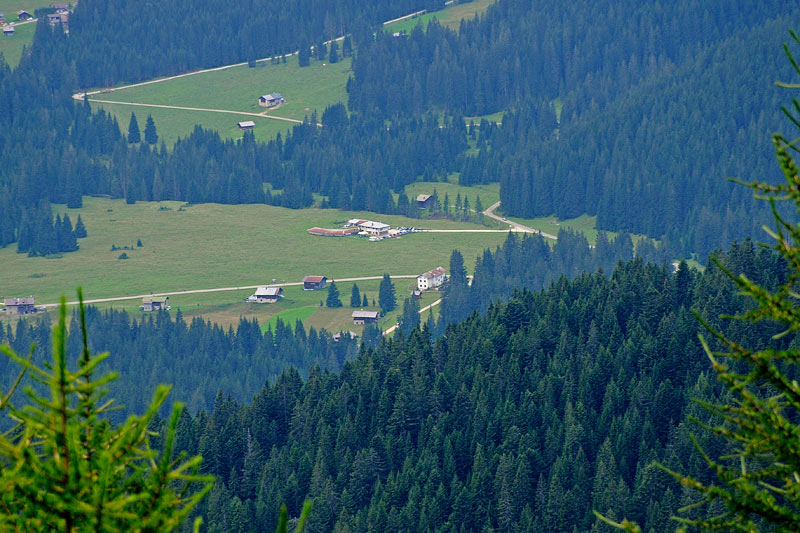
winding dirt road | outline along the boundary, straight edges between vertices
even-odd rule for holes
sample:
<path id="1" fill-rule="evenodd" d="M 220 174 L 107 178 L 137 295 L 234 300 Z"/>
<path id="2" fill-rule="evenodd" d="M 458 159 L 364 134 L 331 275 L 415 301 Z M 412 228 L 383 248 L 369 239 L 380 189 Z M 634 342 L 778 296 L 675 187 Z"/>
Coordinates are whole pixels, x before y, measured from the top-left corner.
<path id="1" fill-rule="evenodd" d="M 84 300 L 84 304 L 104 303 L 131 300 L 141 299 L 145 297 L 160 297 L 180 295 L 247 290 L 253 290 L 261 286 L 284 287 L 304 285 L 302 281 L 300 282 L 295 282 L 228 287 L 205 289 L 184 290 L 178 291 L 154 293 L 126 296 L 96 299 Z M 358 281 L 379 280 L 383 278 L 382 274 L 381 276 L 372 276 L 334 279 L 333 281 L 345 282 Z M 418 277 L 417 273 L 412 275 L 391 275 L 391 279 L 412 279 Z M 49 303 L 38 307 L 48 308 L 58 306 L 60 303 Z M 69 301 L 66 305 L 78 305 L 79 301 Z"/>
<path id="2" fill-rule="evenodd" d="M 483 214 L 498 221 L 509 225 L 511 231 L 513 231 L 538 234 L 545 238 L 553 240 L 557 240 L 557 236 L 526 226 L 499 216 L 493 212 L 500 206 L 501 202 L 499 201 L 485 210 Z"/>

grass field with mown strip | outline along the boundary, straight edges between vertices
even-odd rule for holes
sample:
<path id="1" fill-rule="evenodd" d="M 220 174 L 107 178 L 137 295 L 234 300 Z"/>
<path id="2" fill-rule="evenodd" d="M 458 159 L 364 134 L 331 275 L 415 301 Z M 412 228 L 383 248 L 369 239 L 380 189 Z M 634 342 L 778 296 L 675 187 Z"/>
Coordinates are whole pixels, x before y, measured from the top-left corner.
<path id="1" fill-rule="evenodd" d="M 137 87 L 118 89 L 111 92 L 91 96 L 95 99 L 226 110 L 261 113 L 298 120 L 302 120 L 316 110 L 320 116 L 327 106 L 347 100 L 346 83 L 350 73 L 351 59 L 346 58 L 334 64 L 312 60 L 311 66 L 300 68 L 295 55 L 287 58 L 287 63 L 275 64 L 271 62 L 260 63 L 253 69 L 245 65 L 217 71 L 207 72 Z M 277 92 L 284 96 L 286 103 L 270 110 L 258 106 L 258 98 L 262 95 Z"/>
<path id="2" fill-rule="evenodd" d="M 299 281 L 307 274 L 324 275 L 332 279 L 390 274 L 417 274 L 440 265 L 447 267 L 452 249 L 461 249 L 468 268 L 472 268 L 477 254 L 506 240 L 506 233 L 427 233 L 406 235 L 402 238 L 373 242 L 360 238 L 328 238 L 308 235 L 306 230 L 313 226 L 336 227 L 337 223 L 355 217 L 376 220 L 397 226 L 420 226 L 420 221 L 403 217 L 316 209 L 293 210 L 263 205 L 236 205 L 204 204 L 181 208 L 180 202 L 140 203 L 128 205 L 122 200 L 86 198 L 82 209 L 68 209 L 56 205 L 58 212 L 68 212 L 74 224 L 80 213 L 90 236 L 79 241 L 81 249 L 58 258 L 32 258 L 17 253 L 13 245 L 0 251 L 0 295 L 8 297 L 34 294 L 40 304 L 56 302 L 61 294 L 73 295 L 77 286 L 82 285 L 87 299 L 198 289 L 267 284 L 274 278 L 288 282 Z M 484 229 L 479 225 L 442 220 L 428 220 L 423 226 L 433 229 Z M 118 260 L 121 250 L 111 251 L 112 246 L 133 246 L 133 250 L 125 250 L 130 259 Z M 144 247 L 136 248 L 137 239 L 141 239 Z"/>
<path id="3" fill-rule="evenodd" d="M 553 235 L 557 235 L 559 230 L 563 228 L 571 229 L 584 234 L 590 244 L 595 244 L 598 231 L 596 228 L 597 217 L 584 214 L 577 218 L 565 220 L 559 220 L 556 216 L 527 219 L 515 217 L 508 217 L 510 220 Z M 630 234 L 634 245 L 647 236 L 638 234 Z M 618 232 L 606 231 L 606 233 L 610 239 L 616 238 Z M 498 213 L 502 210 L 502 205 Z"/>
<path id="4" fill-rule="evenodd" d="M 122 132 L 127 134 L 130 120 L 131 112 L 135 113 L 141 130 L 143 131 L 147 116 L 152 115 L 155 122 L 160 144 L 162 138 L 170 149 L 179 137 L 186 138 L 198 123 L 205 128 L 217 131 L 222 138 L 239 139 L 244 135 L 237 125 L 239 121 L 254 121 L 256 125 L 253 131 L 256 138 L 261 141 L 268 141 L 275 138 L 279 132 L 284 136 L 294 125 L 288 122 L 261 118 L 245 115 L 238 115 L 207 112 L 144 107 L 115 104 L 92 103 L 92 109 L 104 109 L 116 117 Z"/>
<path id="5" fill-rule="evenodd" d="M 474 1 L 462 4 L 455 4 L 439 11 L 428 13 L 409 19 L 383 26 L 384 31 L 395 32 L 399 32 L 403 31 L 410 32 L 416 25 L 421 23 L 426 26 L 434 18 L 438 19 L 441 25 L 449 27 L 453 29 L 458 30 L 462 19 L 471 19 L 477 14 L 483 13 L 495 0 L 474 0 Z"/>

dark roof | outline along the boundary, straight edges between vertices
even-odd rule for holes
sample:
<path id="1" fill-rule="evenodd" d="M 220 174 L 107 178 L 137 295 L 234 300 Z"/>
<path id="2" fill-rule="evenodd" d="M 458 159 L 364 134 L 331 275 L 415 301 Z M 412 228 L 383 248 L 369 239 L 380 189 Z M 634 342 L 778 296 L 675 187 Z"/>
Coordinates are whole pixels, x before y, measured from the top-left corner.
<path id="1" fill-rule="evenodd" d="M 318 276 L 308 275 L 304 277 L 303 282 L 318 283 L 319 283 L 326 279 L 324 276 Z"/>
<path id="2" fill-rule="evenodd" d="M 377 319 L 379 313 L 376 311 L 368 311 L 361 310 L 357 311 L 353 311 L 352 314 L 353 319 Z"/>
<path id="3" fill-rule="evenodd" d="M 25 298 L 4 298 L 4 304 L 7 306 L 30 305 L 34 305 L 34 298 L 33 296 Z"/>

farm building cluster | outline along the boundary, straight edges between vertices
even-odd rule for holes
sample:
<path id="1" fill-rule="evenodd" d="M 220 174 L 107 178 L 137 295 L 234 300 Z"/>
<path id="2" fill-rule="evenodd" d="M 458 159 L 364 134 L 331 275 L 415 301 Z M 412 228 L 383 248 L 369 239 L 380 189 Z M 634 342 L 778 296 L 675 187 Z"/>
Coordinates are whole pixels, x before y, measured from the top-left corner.
<path id="1" fill-rule="evenodd" d="M 374 221 L 359 219 L 350 219 L 340 228 L 330 229 L 326 228 L 314 227 L 307 230 L 309 234 L 317 236 L 336 237 L 359 236 L 369 238 L 370 241 L 379 241 L 388 238 L 397 238 L 412 232 L 423 231 L 419 228 L 405 227 L 399 227 L 393 228 L 388 224 Z"/>
<path id="2" fill-rule="evenodd" d="M 35 306 L 35 300 L 33 296 L 18 298 L 4 298 L 4 308 L 7 314 L 14 316 L 28 315 L 37 313 L 40 309 Z"/>
<path id="3" fill-rule="evenodd" d="M 286 102 L 285 98 L 279 93 L 274 93 L 265 95 L 259 97 L 258 102 L 258 106 L 268 108 L 276 107 Z"/>
<path id="4" fill-rule="evenodd" d="M 51 3 L 49 7 L 54 12 L 47 14 L 48 25 L 52 28 L 59 26 L 63 29 L 64 33 L 69 33 L 69 15 L 70 5 L 66 3 Z M 7 20 L 4 13 L 0 13 L 0 24 L 2 27 L 3 35 L 7 37 L 15 35 L 16 31 L 13 21 Z M 20 10 L 16 12 L 16 22 L 23 23 L 35 20 L 34 14 L 26 10 Z"/>

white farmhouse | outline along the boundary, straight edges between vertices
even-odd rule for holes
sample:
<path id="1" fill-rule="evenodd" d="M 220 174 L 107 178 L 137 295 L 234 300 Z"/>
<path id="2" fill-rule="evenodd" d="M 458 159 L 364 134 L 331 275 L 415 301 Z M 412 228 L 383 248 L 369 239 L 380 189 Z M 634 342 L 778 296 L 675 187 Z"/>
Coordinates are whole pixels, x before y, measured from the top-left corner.
<path id="1" fill-rule="evenodd" d="M 440 266 L 440 267 L 429 271 L 417 277 L 417 284 L 418 290 L 423 291 L 441 286 L 444 282 L 446 278 L 446 272 L 444 268 Z"/>

